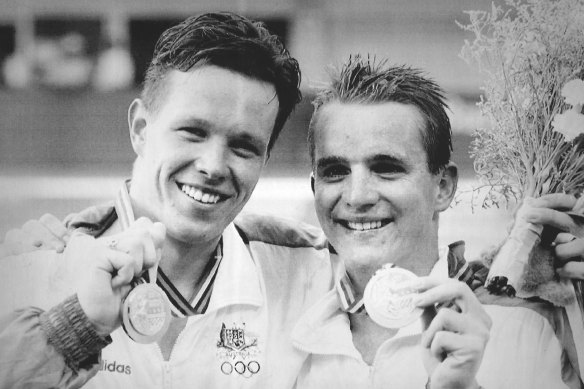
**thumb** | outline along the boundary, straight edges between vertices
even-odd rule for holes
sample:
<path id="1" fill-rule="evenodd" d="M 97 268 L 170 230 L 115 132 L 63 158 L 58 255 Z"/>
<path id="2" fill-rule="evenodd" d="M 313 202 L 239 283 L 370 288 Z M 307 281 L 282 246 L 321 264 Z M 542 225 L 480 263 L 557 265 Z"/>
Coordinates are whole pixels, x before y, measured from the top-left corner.
<path id="1" fill-rule="evenodd" d="M 166 230 L 165 225 L 159 222 L 156 222 L 151 225 L 149 229 L 149 233 L 152 239 L 156 252 L 156 262 L 160 261 L 162 253 L 162 250 L 165 239 L 166 234 Z M 146 267 L 150 267 L 150 265 Z"/>
<path id="2" fill-rule="evenodd" d="M 566 233 L 562 232 L 558 234 L 555 240 L 555 243 L 558 244 L 562 244 L 570 242 L 576 239 L 577 238 L 573 235 L 569 233 Z"/>
<path id="3" fill-rule="evenodd" d="M 161 249 L 163 245 L 165 239 L 166 233 L 166 228 L 163 223 L 158 222 L 156 222 L 151 225 L 149 232 L 153 240 L 156 249 Z"/>

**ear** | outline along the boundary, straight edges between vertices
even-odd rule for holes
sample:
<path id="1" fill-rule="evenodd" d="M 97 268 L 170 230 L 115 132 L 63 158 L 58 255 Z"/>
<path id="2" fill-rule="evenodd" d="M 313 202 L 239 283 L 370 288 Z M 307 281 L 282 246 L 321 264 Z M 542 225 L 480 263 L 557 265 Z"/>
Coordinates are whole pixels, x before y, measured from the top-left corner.
<path id="1" fill-rule="evenodd" d="M 147 134 L 146 135 L 148 113 L 146 107 L 141 99 L 138 98 L 133 100 L 128 110 L 128 123 L 131 143 L 135 152 L 138 156 L 142 156 L 144 152 L 146 142 Z"/>
<path id="2" fill-rule="evenodd" d="M 310 181 L 311 189 L 314 196 L 315 190 L 315 181 L 314 172 L 311 172 L 310 175 Z"/>
<path id="3" fill-rule="evenodd" d="M 436 200 L 436 211 L 439 212 L 445 211 L 450 205 L 455 196 L 458 180 L 458 168 L 453 162 L 449 162 L 445 167 L 441 169 L 440 173 L 438 174 L 439 178 L 438 189 Z"/>

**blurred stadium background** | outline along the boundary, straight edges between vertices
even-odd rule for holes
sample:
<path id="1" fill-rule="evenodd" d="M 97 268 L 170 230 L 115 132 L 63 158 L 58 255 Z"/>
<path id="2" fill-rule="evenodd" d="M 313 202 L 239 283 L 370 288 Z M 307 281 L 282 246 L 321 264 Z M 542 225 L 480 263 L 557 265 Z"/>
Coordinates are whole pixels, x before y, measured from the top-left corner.
<path id="1" fill-rule="evenodd" d="M 469 22 L 465 10 L 490 9 L 492 2 L 484 0 L 247 0 L 202 0 L 196 1 L 174 0 L 0 0 L 0 239 L 9 229 L 49 211 L 61 217 L 91 204 L 111 200 L 123 178 L 129 176 L 133 154 L 127 134 L 126 109 L 137 93 L 157 38 L 164 29 L 190 15 L 217 10 L 234 11 L 262 21 L 282 37 L 302 66 L 304 99 L 287 124 L 273 152 L 266 171 L 245 211 L 278 214 L 316 224 L 308 178 L 310 170 L 305 137 L 311 110 L 312 88 L 326 78 L 326 67 L 341 63 L 352 53 L 374 53 L 397 64 L 403 63 L 422 68 L 446 89 L 451 106 L 455 149 L 454 161 L 459 164 L 461 176 L 459 203 L 443 215 L 440 240 L 445 243 L 460 239 L 467 240 L 467 251 L 470 257 L 504 236 L 507 219 L 505 210 L 471 210 L 470 195 L 463 192 L 475 183 L 471 160 L 468 153 L 472 130 L 485 124 L 475 105 L 479 98 L 480 74 L 457 56 L 465 40 L 473 38 L 456 24 Z"/>

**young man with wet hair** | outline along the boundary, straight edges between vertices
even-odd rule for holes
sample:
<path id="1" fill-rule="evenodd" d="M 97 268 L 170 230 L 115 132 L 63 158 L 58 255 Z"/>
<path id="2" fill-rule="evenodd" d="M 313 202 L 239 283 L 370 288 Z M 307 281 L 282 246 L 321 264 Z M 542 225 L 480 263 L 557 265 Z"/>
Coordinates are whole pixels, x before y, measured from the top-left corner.
<path id="1" fill-rule="evenodd" d="M 37 261 L 17 258 L 17 263 L 31 264 L 22 281 L 10 283 L 16 287 L 24 285 L 33 290 L 56 278 L 70 288 L 42 296 L 55 304 L 31 308 L 10 312 L 10 300 L 0 319 L 0 387 L 101 387 L 106 388 L 215 387 L 291 387 L 304 358 L 292 348 L 288 338 L 294 319 L 330 287 L 330 272 L 323 238 L 318 230 L 304 229 L 270 218 L 245 217 L 234 221 L 252 193 L 276 139 L 292 109 L 300 99 L 298 65 L 279 40 L 261 24 L 231 13 L 213 13 L 192 17 L 164 32 L 156 46 L 141 96 L 130 104 L 128 115 L 129 133 L 136 157 L 131 180 L 122 186 L 113 206 L 95 207 L 69 218 L 67 225 L 74 233 L 62 255 Z M 39 285 L 28 285 L 27 275 L 46 264 L 54 265 Z M 26 301 L 26 287 L 20 300 Z"/>
<path id="2" fill-rule="evenodd" d="M 439 214 L 449 207 L 457 186 L 457 168 L 451 161 L 451 131 L 442 89 L 416 69 L 389 65 L 385 62 L 357 56 L 352 58 L 333 75 L 330 85 L 318 95 L 309 131 L 310 151 L 313 169 L 313 188 L 318 219 L 329 241 L 336 287 L 300 318 L 291 338 L 297 348 L 309 354 L 297 382 L 299 388 L 333 387 L 338 388 L 372 387 L 413 388 L 543 388 L 580 387 L 581 383 L 553 329 L 557 312 L 550 306 L 490 296 L 483 291 L 486 270 L 479 265 L 466 263 L 463 256 L 464 246 L 460 241 L 445 248 L 438 245 Z M 571 196 L 544 197 L 533 214 L 574 207 L 576 199 Z M 441 307 L 433 317 L 435 306 Z"/>

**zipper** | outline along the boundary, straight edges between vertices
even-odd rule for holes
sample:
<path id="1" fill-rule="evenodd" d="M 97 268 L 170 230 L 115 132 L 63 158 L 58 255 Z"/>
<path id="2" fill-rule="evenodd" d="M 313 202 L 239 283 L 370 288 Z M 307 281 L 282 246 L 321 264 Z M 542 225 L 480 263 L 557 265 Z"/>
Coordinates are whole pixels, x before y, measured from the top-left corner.
<path id="1" fill-rule="evenodd" d="M 374 388 L 375 386 L 375 370 L 376 372 L 375 365 L 375 360 L 374 360 L 372 365 L 368 366 L 369 367 L 368 376 L 368 388 Z"/>
<path id="2" fill-rule="evenodd" d="M 172 362 L 175 351 L 177 345 L 182 338 L 184 333 L 186 330 L 188 323 L 188 318 L 187 320 L 187 324 L 181 331 L 175 340 L 172 347 L 169 357 L 168 361 L 164 360 L 164 356 L 158 342 L 154 342 L 154 345 L 157 350 L 159 355 L 162 362 L 161 364 L 163 372 L 163 388 L 170 388 L 173 386 L 170 380 L 171 360 Z"/>
<path id="3" fill-rule="evenodd" d="M 180 342 L 189 324 L 189 319 L 190 321 L 191 317 L 187 317 L 187 322 L 184 327 L 176 338 L 173 344 L 170 355 L 168 361 L 169 362 L 173 360 L 173 357 L 175 353 L 177 344 Z M 162 356 L 162 352 L 157 344 L 161 354 Z"/>
<path id="4" fill-rule="evenodd" d="M 164 360 L 164 356 L 160 347 L 158 343 L 156 342 L 153 343 L 153 344 L 157 350 L 160 357 L 161 361 L 165 362 Z"/>

